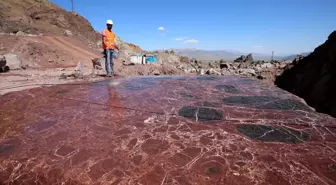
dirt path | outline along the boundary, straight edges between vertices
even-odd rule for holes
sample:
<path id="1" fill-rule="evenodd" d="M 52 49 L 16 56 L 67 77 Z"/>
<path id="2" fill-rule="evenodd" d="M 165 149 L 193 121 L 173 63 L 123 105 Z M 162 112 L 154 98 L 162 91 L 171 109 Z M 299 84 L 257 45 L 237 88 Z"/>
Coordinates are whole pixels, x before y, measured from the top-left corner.
<path id="1" fill-rule="evenodd" d="M 91 77 L 92 68 L 91 59 L 100 56 L 99 50 L 90 49 L 87 44 L 74 38 L 63 36 L 0 36 L 0 45 L 2 49 L 0 54 L 12 53 L 18 56 L 24 66 L 28 65 L 27 70 L 13 70 L 6 73 L 0 73 L 0 94 L 4 94 L 9 92 L 43 86 L 47 84 L 62 84 L 77 81 L 92 81 L 102 79 L 98 77 L 96 78 Z M 70 75 L 74 73 L 75 67 L 79 61 L 83 63 L 84 67 L 82 72 L 85 78 L 80 79 L 75 79 L 71 78 L 65 79 L 60 78 L 63 75 Z"/>
<path id="2" fill-rule="evenodd" d="M 81 45 L 81 44 L 77 42 L 77 46 L 76 43 L 72 44 L 73 42 L 71 43 L 67 41 L 71 39 L 70 38 L 66 39 L 63 38 L 65 37 L 51 36 L 47 36 L 43 39 L 45 39 L 52 42 L 55 45 L 60 48 L 67 51 L 76 56 L 82 58 L 86 60 L 89 59 L 93 58 L 98 57 L 97 53 L 92 53 L 94 52 L 87 50 L 89 49 L 79 45 Z"/>

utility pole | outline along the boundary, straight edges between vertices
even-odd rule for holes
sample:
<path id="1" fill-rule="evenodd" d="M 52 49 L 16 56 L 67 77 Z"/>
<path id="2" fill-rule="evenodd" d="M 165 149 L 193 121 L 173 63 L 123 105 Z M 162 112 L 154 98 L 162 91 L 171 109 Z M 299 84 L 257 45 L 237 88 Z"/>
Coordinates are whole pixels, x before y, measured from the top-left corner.
<path id="1" fill-rule="evenodd" d="M 272 57 L 271 61 L 273 61 L 274 53 L 274 51 L 272 51 Z"/>
<path id="2" fill-rule="evenodd" d="M 71 0 L 72 6 L 72 12 L 74 12 L 74 0 Z"/>

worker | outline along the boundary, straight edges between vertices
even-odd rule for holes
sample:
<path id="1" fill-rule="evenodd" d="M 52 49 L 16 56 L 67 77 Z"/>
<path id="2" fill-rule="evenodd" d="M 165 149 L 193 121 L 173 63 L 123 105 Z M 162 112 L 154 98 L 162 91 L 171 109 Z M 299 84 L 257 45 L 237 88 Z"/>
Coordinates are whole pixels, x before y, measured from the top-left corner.
<path id="1" fill-rule="evenodd" d="M 104 50 L 105 63 L 105 67 L 107 75 L 107 76 L 112 77 L 112 75 L 116 75 L 114 73 L 114 66 L 113 57 L 114 51 L 115 49 L 119 50 L 118 46 L 115 43 L 115 34 L 112 32 L 113 22 L 112 20 L 108 20 L 106 21 L 107 29 L 102 30 L 102 46 Z"/>

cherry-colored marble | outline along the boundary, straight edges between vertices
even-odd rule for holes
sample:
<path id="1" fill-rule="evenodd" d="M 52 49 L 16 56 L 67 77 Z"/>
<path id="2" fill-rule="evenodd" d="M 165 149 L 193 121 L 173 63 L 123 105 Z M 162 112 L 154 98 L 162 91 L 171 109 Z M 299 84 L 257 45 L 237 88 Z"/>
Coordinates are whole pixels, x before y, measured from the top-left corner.
<path id="1" fill-rule="evenodd" d="M 336 184 L 336 118 L 315 112 L 298 98 L 275 87 L 271 87 L 257 81 L 231 76 L 223 77 L 143 77 L 120 79 L 94 83 L 70 84 L 39 88 L 6 94 L 0 97 L 0 184 L 98 184 L 189 185 L 223 184 L 228 185 L 274 184 L 285 185 L 315 185 Z"/>

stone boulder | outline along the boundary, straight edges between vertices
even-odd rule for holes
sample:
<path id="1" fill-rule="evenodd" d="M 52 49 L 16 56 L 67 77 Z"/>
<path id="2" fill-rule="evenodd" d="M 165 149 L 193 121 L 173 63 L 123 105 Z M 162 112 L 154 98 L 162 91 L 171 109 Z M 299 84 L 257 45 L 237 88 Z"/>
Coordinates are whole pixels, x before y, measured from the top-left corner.
<path id="1" fill-rule="evenodd" d="M 252 63 L 253 61 L 253 59 L 252 54 L 249 54 L 246 56 L 243 55 L 234 60 L 234 62 L 241 63 Z"/>
<path id="2" fill-rule="evenodd" d="M 205 74 L 210 75 L 221 75 L 221 72 L 218 71 L 212 68 L 208 69 L 205 73 Z"/>
<path id="3" fill-rule="evenodd" d="M 75 69 L 76 72 L 83 72 L 83 66 L 82 62 L 78 62 L 78 63 Z"/>
<path id="4" fill-rule="evenodd" d="M 190 61 L 188 57 L 182 56 L 180 58 L 180 62 L 183 63 L 189 63 L 189 61 Z"/>
<path id="5" fill-rule="evenodd" d="M 230 71 L 226 70 L 222 70 L 221 73 L 221 75 L 225 76 L 226 75 L 232 75 L 232 73 Z"/>
<path id="6" fill-rule="evenodd" d="M 264 63 L 259 66 L 262 68 L 272 68 L 276 66 L 270 63 Z"/>
<path id="7" fill-rule="evenodd" d="M 249 76 L 257 76 L 255 70 L 253 69 L 239 69 L 238 72 L 239 74 Z"/>
<path id="8" fill-rule="evenodd" d="M 22 69 L 22 63 L 20 59 L 19 60 L 18 56 L 10 53 L 11 54 L 6 54 L 4 55 L 6 60 L 7 66 L 8 66 L 10 70 L 15 70 Z"/>
<path id="9" fill-rule="evenodd" d="M 22 31 L 19 31 L 14 35 L 19 36 L 26 36 L 27 34 Z"/>
<path id="10" fill-rule="evenodd" d="M 1 72 L 5 72 L 9 71 L 9 67 L 6 65 L 6 58 L 4 56 L 0 55 L 0 74 Z"/>
<path id="11" fill-rule="evenodd" d="M 64 32 L 65 36 L 73 36 L 73 33 L 69 30 L 65 30 Z"/>
<path id="12" fill-rule="evenodd" d="M 229 67 L 229 66 L 225 61 L 221 60 L 219 64 L 220 69 L 228 69 Z"/>
<path id="13" fill-rule="evenodd" d="M 244 62 L 251 63 L 253 62 L 253 59 L 252 54 L 248 54 L 246 57 Z"/>
<path id="14" fill-rule="evenodd" d="M 306 57 L 297 59 L 291 64 L 290 63 L 291 67 L 286 66 L 285 71 L 281 75 L 276 78 L 275 84 L 279 87 L 283 89 L 293 93 L 305 99 L 308 104 L 316 109 L 316 111 L 326 113 L 336 117 L 336 47 L 336 31 L 333 31 L 328 38 L 325 43 L 316 48 L 313 53 L 312 53 Z"/>
<path id="15" fill-rule="evenodd" d="M 0 55 L 0 68 L 2 68 L 6 66 L 6 60 L 5 56 Z"/>

